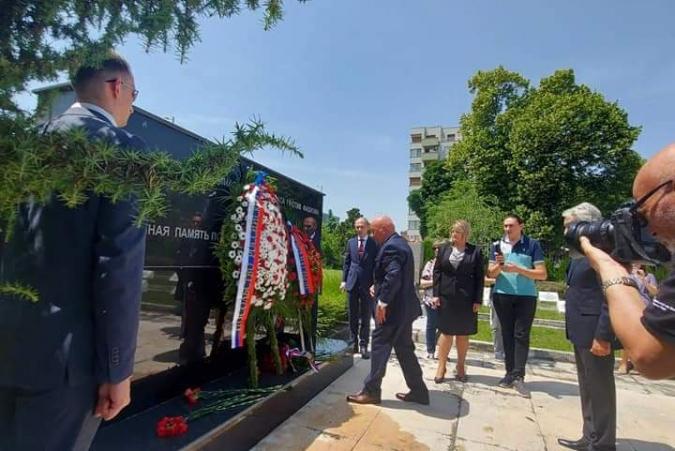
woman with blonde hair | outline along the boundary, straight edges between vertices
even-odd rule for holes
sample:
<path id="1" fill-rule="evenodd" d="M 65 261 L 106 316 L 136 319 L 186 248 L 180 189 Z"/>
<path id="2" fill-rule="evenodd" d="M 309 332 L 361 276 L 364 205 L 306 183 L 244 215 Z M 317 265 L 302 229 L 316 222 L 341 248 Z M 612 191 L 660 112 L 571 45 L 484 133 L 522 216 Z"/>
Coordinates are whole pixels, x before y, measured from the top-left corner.
<path id="1" fill-rule="evenodd" d="M 454 380 L 465 382 L 467 378 L 465 363 L 469 342 L 469 335 L 477 334 L 477 313 L 482 302 L 484 278 L 483 256 L 479 248 L 467 242 L 470 234 L 470 224 L 465 220 L 456 220 L 451 229 L 451 242 L 442 246 L 439 250 L 434 267 L 433 288 L 433 300 L 439 309 L 437 326 L 441 334 L 438 343 L 439 352 L 438 357 L 439 363 L 434 381 L 439 384 L 445 380 L 447 358 L 453 342 L 455 336 L 458 356 Z"/>

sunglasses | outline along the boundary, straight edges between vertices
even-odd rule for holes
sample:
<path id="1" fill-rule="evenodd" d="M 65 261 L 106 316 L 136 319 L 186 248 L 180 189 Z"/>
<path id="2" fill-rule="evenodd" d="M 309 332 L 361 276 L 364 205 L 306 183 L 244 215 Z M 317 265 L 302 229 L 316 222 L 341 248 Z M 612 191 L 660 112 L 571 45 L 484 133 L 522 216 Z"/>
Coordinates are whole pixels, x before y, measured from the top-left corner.
<path id="1" fill-rule="evenodd" d="M 117 79 L 112 79 L 104 81 L 107 83 L 114 83 L 118 81 L 119 81 L 121 85 L 126 87 L 130 89 L 132 94 L 132 98 L 134 102 L 137 98 L 139 93 L 139 90 L 127 84 L 123 81 L 123 80 L 115 78 Z"/>

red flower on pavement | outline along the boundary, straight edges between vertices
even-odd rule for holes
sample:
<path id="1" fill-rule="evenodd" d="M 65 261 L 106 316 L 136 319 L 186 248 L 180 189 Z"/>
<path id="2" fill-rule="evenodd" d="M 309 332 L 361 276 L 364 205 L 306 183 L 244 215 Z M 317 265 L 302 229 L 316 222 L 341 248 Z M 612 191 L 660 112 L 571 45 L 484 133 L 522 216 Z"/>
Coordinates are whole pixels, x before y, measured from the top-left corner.
<path id="1" fill-rule="evenodd" d="M 199 388 L 191 389 L 193 388 L 187 388 L 184 393 L 184 395 L 187 401 L 190 405 L 194 405 L 198 403 L 199 397 L 199 396 L 201 389 Z"/>
<path id="2" fill-rule="evenodd" d="M 160 420 L 158 422 L 156 426 L 156 433 L 159 438 L 178 436 L 183 434 L 187 432 L 188 426 L 186 418 L 182 416 L 177 416 L 175 417 L 164 417 Z"/>
<path id="3" fill-rule="evenodd" d="M 293 281 L 297 280 L 297 273 L 293 272 L 289 272 L 288 275 L 288 279 L 289 281 Z"/>

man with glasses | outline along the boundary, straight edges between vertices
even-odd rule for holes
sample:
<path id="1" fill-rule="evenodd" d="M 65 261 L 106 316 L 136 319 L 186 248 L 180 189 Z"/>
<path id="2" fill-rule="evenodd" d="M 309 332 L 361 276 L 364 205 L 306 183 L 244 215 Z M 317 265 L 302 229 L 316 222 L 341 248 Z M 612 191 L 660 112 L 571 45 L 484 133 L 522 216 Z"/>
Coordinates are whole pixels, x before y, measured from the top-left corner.
<path id="1" fill-rule="evenodd" d="M 101 419 L 112 420 L 130 401 L 130 386 L 139 320 L 142 275 L 145 252 L 145 230 L 133 224 L 136 208 L 134 199 L 121 199 L 113 203 L 110 199 L 90 193 L 89 200 L 75 208 L 69 208 L 55 196 L 46 204 L 28 202 L 21 206 L 11 241 L 0 248 L 0 283 L 20 283 L 37 288 L 40 301 L 32 303 L 0 294 L 0 449 L 89 449 Z M 145 147 L 141 140 L 122 130 L 133 111 L 132 103 L 138 94 L 128 62 L 112 52 L 97 66 L 80 66 L 72 81 L 77 100 L 68 110 L 41 127 L 45 133 L 82 129 L 92 141 L 104 142 L 117 148 L 141 150 Z"/>
<path id="2" fill-rule="evenodd" d="M 646 307 L 634 283 L 630 283 L 629 275 L 626 268 L 603 251 L 593 246 L 586 237 L 581 237 L 580 241 L 582 249 L 602 281 L 613 329 L 636 367 L 645 377 L 656 379 L 675 377 L 675 271 L 671 271 L 667 279 L 663 281 L 657 294 L 650 305 Z M 649 159 L 636 176 L 633 186 L 633 196 L 638 199 L 657 189 L 644 203 L 639 211 L 646 220 L 649 231 L 675 255 L 675 144 L 671 144 Z"/>
<path id="3" fill-rule="evenodd" d="M 377 246 L 373 238 L 369 236 L 369 223 L 365 217 L 359 217 L 354 224 L 357 235 L 348 240 L 344 254 L 343 275 L 340 290 L 348 292 L 348 313 L 354 354 L 360 352 L 363 359 L 369 359 L 368 345 L 370 338 L 370 321 L 373 314 L 373 299 L 369 292 L 370 287 L 373 283 L 373 274 L 375 258 L 377 254 Z"/>

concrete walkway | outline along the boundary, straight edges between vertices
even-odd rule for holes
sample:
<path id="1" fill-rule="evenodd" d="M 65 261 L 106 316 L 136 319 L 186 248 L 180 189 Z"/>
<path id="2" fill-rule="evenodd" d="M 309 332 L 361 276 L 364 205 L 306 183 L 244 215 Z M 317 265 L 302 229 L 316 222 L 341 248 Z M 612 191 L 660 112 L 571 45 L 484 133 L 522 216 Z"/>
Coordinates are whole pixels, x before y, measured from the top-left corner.
<path id="1" fill-rule="evenodd" d="M 370 366 L 370 360 L 363 361 L 356 355 L 353 367 L 260 442 L 254 449 L 259 450 L 487 450 L 564 450 L 555 442 L 558 437 L 577 439 L 581 434 L 581 418 L 575 366 L 569 363 L 530 359 L 528 366 L 527 385 L 533 393 L 531 399 L 522 398 L 512 390 L 495 387 L 504 372 L 503 364 L 495 361 L 489 353 L 470 350 L 467 372 L 470 380 L 464 384 L 452 381 L 438 384 L 433 383 L 436 361 L 423 359 L 424 351 L 420 345 L 417 351 L 431 395 L 431 404 L 427 406 L 413 405 L 395 399 L 395 392 L 407 390 L 397 361 L 392 357 L 383 385 L 382 404 L 377 406 L 352 405 L 346 402 L 345 395 L 359 391 Z M 648 381 L 638 376 L 616 376 L 618 411 L 618 450 L 675 451 L 675 381 Z M 454 357 L 448 369 L 454 368 Z"/>

